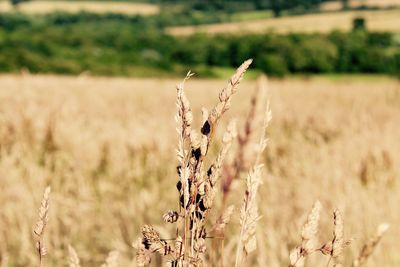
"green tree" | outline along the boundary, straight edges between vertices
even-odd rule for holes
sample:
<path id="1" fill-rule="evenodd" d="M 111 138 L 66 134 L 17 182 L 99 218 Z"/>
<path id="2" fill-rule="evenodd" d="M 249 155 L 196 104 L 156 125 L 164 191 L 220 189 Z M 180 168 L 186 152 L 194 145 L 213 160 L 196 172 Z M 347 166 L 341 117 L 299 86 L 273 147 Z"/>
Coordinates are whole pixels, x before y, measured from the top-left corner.
<path id="1" fill-rule="evenodd" d="M 354 31 L 359 30 L 366 30 L 365 21 L 366 20 L 362 17 L 357 17 L 353 19 L 353 29 Z"/>
<path id="2" fill-rule="evenodd" d="M 288 72 L 287 64 L 286 63 L 284 59 L 278 54 L 264 54 L 266 55 L 261 55 L 258 61 L 258 65 L 259 65 L 261 70 L 269 75 L 271 75 L 281 77 L 285 76 Z"/>
<path id="3" fill-rule="evenodd" d="M 338 55 L 337 49 L 335 45 L 331 42 L 325 38 L 316 36 L 313 38 L 309 38 L 303 41 L 300 48 L 301 53 L 304 57 L 306 59 L 306 63 L 303 67 L 302 71 L 314 73 L 324 73 L 333 71 L 335 67 Z"/>
<path id="4" fill-rule="evenodd" d="M 343 10 L 347 10 L 349 7 L 349 0 L 341 0 L 342 4 L 342 8 Z"/>
<path id="5" fill-rule="evenodd" d="M 11 4 L 15 7 L 21 3 L 24 2 L 31 1 L 29 0 L 10 0 Z"/>

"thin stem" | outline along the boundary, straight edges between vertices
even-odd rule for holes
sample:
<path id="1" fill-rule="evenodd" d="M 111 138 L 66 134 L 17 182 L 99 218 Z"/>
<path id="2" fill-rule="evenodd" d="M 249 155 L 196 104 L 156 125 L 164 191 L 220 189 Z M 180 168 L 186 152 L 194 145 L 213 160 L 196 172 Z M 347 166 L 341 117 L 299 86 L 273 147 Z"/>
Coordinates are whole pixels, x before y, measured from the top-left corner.
<path id="1" fill-rule="evenodd" d="M 332 259 L 332 257 L 331 255 L 327 263 L 326 267 L 329 267 L 330 263 Z"/>
<path id="2" fill-rule="evenodd" d="M 239 265 L 239 261 L 242 256 L 242 241 L 243 229 L 242 227 L 241 232 L 239 238 L 239 240 L 236 254 L 235 267 L 238 267 Z"/>
<path id="3" fill-rule="evenodd" d="M 221 265 L 219 266 L 223 267 L 224 265 L 224 240 L 226 239 L 222 238 L 221 243 Z"/>
<path id="4" fill-rule="evenodd" d="M 184 217 L 185 215 L 184 222 L 184 250 L 183 261 L 182 266 L 184 266 L 184 263 L 187 257 L 187 211 L 185 208 L 185 213 Z"/>

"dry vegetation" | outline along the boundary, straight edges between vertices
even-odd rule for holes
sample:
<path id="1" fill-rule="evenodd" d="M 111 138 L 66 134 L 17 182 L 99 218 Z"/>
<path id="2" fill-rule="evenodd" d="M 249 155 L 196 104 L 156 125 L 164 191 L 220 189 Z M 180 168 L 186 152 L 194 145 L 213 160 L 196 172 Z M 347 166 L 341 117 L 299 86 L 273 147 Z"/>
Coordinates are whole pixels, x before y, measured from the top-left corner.
<path id="1" fill-rule="evenodd" d="M 349 6 L 352 7 L 359 7 L 363 6 L 376 7 L 380 7 L 384 8 L 389 7 L 395 7 L 400 6 L 400 1 L 398 0 L 350 0 L 349 2 Z"/>
<path id="2" fill-rule="evenodd" d="M 352 11 L 329 13 L 310 14 L 306 15 L 288 17 L 274 18 L 243 22 L 231 23 L 225 23 L 197 26 L 188 26 L 172 27 L 168 29 L 168 32 L 174 35 L 189 35 L 199 32 L 203 32 L 212 34 L 225 33 L 257 33 L 270 31 L 283 34 L 292 32 L 311 33 L 326 33 L 335 30 L 340 30 L 347 31 L 352 29 L 352 22 L 354 18 L 360 16 L 365 18 L 368 30 L 379 31 L 400 32 L 400 9 L 395 10 L 365 11 Z"/>
<path id="3" fill-rule="evenodd" d="M 147 15 L 159 13 L 159 6 L 151 4 L 141 3 L 136 3 L 105 1 L 57 1 L 45 1 L 40 0 L 38 1 L 31 1 L 22 3 L 18 6 L 18 10 L 23 12 L 36 14 L 43 13 L 51 13 L 56 11 L 73 12 L 77 12 L 84 11 L 98 13 L 106 13 L 133 14 L 140 14 Z M 7 12 L 14 10 L 9 1 L 0 1 L 0 11 Z"/>
<path id="4" fill-rule="evenodd" d="M 231 107 L 219 124 L 204 162 L 206 166 L 222 156 L 218 151 L 225 151 L 225 166 L 222 170 L 222 185 L 206 180 L 215 192 L 212 208 L 207 210 L 207 222 L 196 222 L 213 232 L 195 240 L 189 253 L 199 253 L 207 266 L 211 262 L 233 266 L 237 262 L 247 262 L 242 266 L 303 266 L 326 266 L 327 262 L 347 266 L 396 266 L 400 261 L 398 238 L 399 234 L 400 168 L 400 86 L 398 81 L 387 79 L 333 81 L 319 78 L 306 80 L 292 79 L 268 82 L 273 119 L 267 129 L 268 145 L 264 152 L 257 148 L 263 147 L 264 115 L 262 97 L 254 97 L 255 82 L 244 80 L 231 101 L 229 93 L 220 95 L 220 103 L 231 102 Z M 175 131 L 176 80 L 104 78 L 15 75 L 0 76 L 0 185 L 2 189 L 0 217 L 1 238 L 0 253 L 0 266 L 37 266 L 43 255 L 48 266 L 136 266 L 136 252 L 142 248 L 143 256 L 150 256 L 148 242 L 135 242 L 143 231 L 146 239 L 163 245 L 172 243 L 169 252 L 184 242 L 177 235 L 177 225 L 164 223 L 175 221 L 180 205 L 179 194 L 185 194 L 184 190 L 177 191 L 176 148 L 179 139 Z M 210 117 L 200 120 L 201 106 L 212 108 L 218 101 L 219 90 L 227 85 L 224 81 L 190 79 L 185 85 L 185 93 L 191 101 L 192 129 L 199 129 Z M 235 135 L 232 125 L 227 128 L 227 124 L 232 118 L 237 118 L 238 142 L 231 140 Z M 152 266 L 159 266 L 166 258 L 152 254 Z M 185 139 L 186 144 L 209 144 L 208 134 L 205 138 L 203 142 L 195 142 L 196 138 Z M 258 161 L 264 164 L 264 172 L 257 167 L 247 174 Z M 224 148 L 230 141 L 232 145 L 229 152 Z M 261 81 L 257 88 L 265 87 L 267 83 Z M 390 230 L 386 225 L 377 226 L 384 222 L 391 224 Z M 242 179 L 231 179 L 234 173 Z M 189 208 L 187 218 L 193 219 Z M 305 216 L 315 202 L 310 215 Z M 228 128 L 228 136 L 221 137 Z M 257 220 L 257 229 L 252 223 Z M 202 171 L 199 177 L 206 177 Z M 382 236 L 387 229 L 389 234 Z"/>
<path id="5" fill-rule="evenodd" d="M 350 5 L 348 6 L 353 8 L 364 7 L 371 7 L 386 8 L 399 7 L 400 5 L 400 1 L 398 0 L 350 0 L 348 4 Z M 343 5 L 342 1 L 328 1 L 330 2 L 325 2 L 321 4 L 320 9 L 326 11 L 342 10 Z"/>

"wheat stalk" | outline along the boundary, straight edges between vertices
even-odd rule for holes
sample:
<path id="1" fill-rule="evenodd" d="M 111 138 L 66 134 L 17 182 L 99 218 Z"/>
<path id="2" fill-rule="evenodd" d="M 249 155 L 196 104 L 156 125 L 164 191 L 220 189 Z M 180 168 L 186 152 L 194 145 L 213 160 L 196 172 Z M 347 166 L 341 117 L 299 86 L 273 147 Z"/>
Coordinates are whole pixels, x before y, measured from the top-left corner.
<path id="1" fill-rule="evenodd" d="M 235 74 L 230 78 L 226 87 L 220 92 L 219 97 L 219 102 L 213 109 L 208 118 L 208 122 L 211 127 L 210 132 L 212 132 L 213 128 L 223 114 L 229 109 L 232 96 L 237 90 L 237 88 L 242 79 L 244 74 L 252 62 L 252 60 L 250 59 L 244 62 L 237 70 Z"/>
<path id="2" fill-rule="evenodd" d="M 256 224 L 260 217 L 258 213 L 257 196 L 258 187 L 261 183 L 261 171 L 262 165 L 256 165 L 249 173 L 247 177 L 247 188 L 244 199 L 241 209 L 240 214 L 240 221 L 241 229 L 237 248 L 235 266 L 238 266 L 242 264 L 244 258 L 243 255 L 247 255 L 256 249 L 256 239 L 255 235 L 256 229 Z"/>
<path id="3" fill-rule="evenodd" d="M 354 260 L 352 266 L 355 267 L 359 267 L 364 265 L 373 252 L 385 233 L 389 228 L 389 224 L 383 223 L 385 224 L 380 224 L 377 229 L 375 236 L 370 239 L 367 243 L 365 243 L 357 259 Z"/>
<path id="4" fill-rule="evenodd" d="M 141 238 L 140 237 L 137 241 L 131 245 L 137 250 L 136 257 L 136 262 L 139 267 L 146 266 L 151 263 L 151 257 L 152 251 L 149 250 L 147 246 L 143 243 L 143 239 Z"/>
<path id="5" fill-rule="evenodd" d="M 344 239 L 344 224 L 342 216 L 339 210 L 337 208 L 333 214 L 334 220 L 334 226 L 333 237 L 332 241 L 325 243 L 322 247 L 317 250 L 321 251 L 325 255 L 329 255 L 329 259 L 327 265 L 328 267 L 331 261 L 333 261 L 333 267 L 343 266 L 341 262 L 340 257 L 343 252 L 344 248 L 350 245 L 353 239 Z"/>
<path id="6" fill-rule="evenodd" d="M 244 259 L 244 257 L 256 249 L 256 239 L 255 235 L 256 229 L 256 224 L 259 218 L 258 212 L 257 199 L 256 197 L 259 185 L 262 183 L 261 178 L 261 170 L 263 165 L 260 162 L 262 153 L 265 149 L 268 140 L 265 138 L 266 130 L 272 118 L 272 114 L 268 103 L 267 105 L 264 114 L 263 124 L 260 139 L 258 145 L 258 149 L 254 166 L 247 176 L 247 188 L 241 210 L 240 217 L 240 222 L 241 228 L 236 255 L 235 266 L 241 265 Z"/>
<path id="7" fill-rule="evenodd" d="M 151 225 L 145 225 L 142 229 L 143 238 L 137 252 L 137 262 L 140 266 L 150 263 L 149 254 L 156 252 L 166 257 L 172 266 L 201 266 L 203 261 L 200 255 L 205 253 L 206 247 L 205 240 L 207 236 L 206 221 L 216 193 L 216 184 L 219 179 L 224 159 L 231 145 L 232 141 L 236 136 L 236 128 L 234 123 L 230 123 L 223 138 L 223 147 L 212 165 L 204 172 L 204 161 L 211 143 L 212 135 L 217 124 L 222 115 L 229 109 L 231 99 L 251 62 L 249 59 L 241 65 L 230 79 L 227 86 L 219 93 L 219 101 L 209 114 L 206 108 L 202 108 L 203 122 L 200 132 L 201 138 L 192 128 L 193 115 L 191 111 L 190 104 L 184 93 L 184 84 L 193 74 L 189 71 L 183 82 L 177 86 L 177 114 L 175 118 L 178 124 L 177 129 L 179 139 L 177 152 L 178 160 L 178 180 L 177 187 L 179 194 L 179 211 L 168 210 L 162 217 L 167 222 L 177 224 L 175 244 L 171 245 L 162 239 L 156 230 Z"/>
<path id="8" fill-rule="evenodd" d="M 68 246 L 69 258 L 69 266 L 72 267 L 80 267 L 80 260 L 74 248 L 70 245 Z"/>
<path id="9" fill-rule="evenodd" d="M 44 238 L 45 229 L 47 225 L 49 219 L 48 215 L 49 209 L 49 199 L 50 191 L 51 191 L 50 187 L 46 187 L 41 203 L 41 205 L 39 209 L 39 218 L 36 224 L 33 232 L 34 234 L 34 238 L 36 243 L 36 247 L 39 258 L 39 266 L 42 266 L 43 262 L 43 257 L 47 255 L 47 249 L 44 243 L 43 236 Z"/>
<path id="10" fill-rule="evenodd" d="M 257 81 L 256 87 L 251 99 L 251 103 L 249 111 L 244 124 L 244 129 L 238 134 L 237 141 L 238 147 L 236 151 L 236 154 L 232 163 L 226 165 L 224 169 L 224 174 L 222 182 L 223 200 L 222 209 L 224 209 L 226 204 L 227 198 L 231 189 L 232 182 L 240 177 L 243 172 L 248 172 L 253 163 L 254 150 L 251 142 L 259 125 L 261 115 L 265 117 L 265 113 L 259 112 L 260 104 L 264 104 L 265 100 L 265 93 L 267 89 L 267 78 L 263 74 Z M 260 130 L 265 133 L 265 127 Z"/>
<path id="11" fill-rule="evenodd" d="M 339 263 L 339 257 L 342 253 L 344 248 L 344 224 L 342 216 L 339 210 L 337 208 L 334 212 L 334 237 L 332 243 L 332 251 L 331 255 L 333 260 L 335 264 Z"/>
<path id="12" fill-rule="evenodd" d="M 119 261 L 120 253 L 116 250 L 114 250 L 110 252 L 107 257 L 105 263 L 100 266 L 102 267 L 118 267 L 119 265 Z"/>
<path id="13" fill-rule="evenodd" d="M 302 229 L 301 234 L 301 241 L 302 239 L 301 245 L 293 249 L 290 253 L 290 263 L 289 267 L 303 267 L 306 257 L 310 254 L 315 251 L 315 246 L 317 239 L 318 227 L 320 218 L 320 214 L 322 207 L 320 202 L 316 201 L 313 206 L 312 209 L 307 218 L 307 220 Z"/>

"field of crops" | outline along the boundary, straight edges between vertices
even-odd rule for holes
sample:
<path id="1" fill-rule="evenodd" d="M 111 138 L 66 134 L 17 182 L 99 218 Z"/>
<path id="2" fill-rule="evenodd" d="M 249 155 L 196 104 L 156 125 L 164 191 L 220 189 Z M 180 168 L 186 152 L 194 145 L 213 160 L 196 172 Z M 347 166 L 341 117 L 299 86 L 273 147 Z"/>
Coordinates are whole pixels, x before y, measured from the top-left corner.
<path id="1" fill-rule="evenodd" d="M 189 35 L 194 33 L 203 32 L 212 34 L 223 33 L 232 33 L 236 34 L 245 33 L 258 33 L 271 32 L 284 34 L 296 32 L 307 33 L 327 33 L 333 30 L 349 31 L 353 27 L 352 22 L 354 18 L 359 17 L 365 18 L 367 28 L 372 31 L 379 31 L 400 32 L 400 8 L 393 10 L 365 11 L 352 11 L 329 13 L 322 13 L 276 18 L 270 18 L 258 20 L 253 20 L 240 22 L 213 24 L 209 25 L 173 27 L 169 28 L 169 33 L 176 35 Z"/>
<path id="2" fill-rule="evenodd" d="M 78 12 L 82 11 L 98 13 L 114 13 L 134 15 L 135 14 L 140 14 L 144 15 L 155 14 L 159 12 L 159 6 L 151 4 L 143 3 L 116 2 L 114 1 L 52 1 L 38 0 L 40 1 L 35 1 L 23 2 L 18 6 L 18 10 L 26 13 L 39 14 L 49 13 L 58 11 L 69 12 Z M 13 11 L 14 9 L 9 1 L 0 1 L 0 12 L 6 12 Z"/>
<path id="3" fill-rule="evenodd" d="M 398 0 L 351 0 L 349 1 L 348 2 L 348 6 L 352 8 L 368 7 L 379 8 L 387 8 L 396 7 L 400 6 L 400 1 Z M 329 11 L 338 10 L 342 9 L 343 5 L 342 1 L 328 1 L 330 2 L 325 2 L 321 4 L 320 9 L 325 11 Z"/>
<path id="4" fill-rule="evenodd" d="M 105 261 L 108 253 L 114 251 L 111 256 L 119 259 L 119 264 L 106 266 L 136 266 L 135 259 L 136 250 L 131 245 L 140 235 L 143 224 L 152 224 L 167 241 L 174 236 L 174 227 L 163 222 L 162 213 L 178 208 L 177 197 L 176 151 L 178 138 L 175 130 L 176 98 L 176 80 L 46 76 L 24 75 L 0 75 L 0 185 L 2 189 L 0 196 L 0 227 L 1 233 L 0 266 L 37 266 L 38 260 L 31 231 L 37 220 L 37 212 L 45 187 L 51 185 L 49 219 L 43 241 L 47 246 L 46 266 L 66 266 L 69 260 L 68 245 L 73 245 L 83 266 L 98 266 Z M 373 236 L 379 224 L 388 222 L 391 226 L 365 266 L 397 266 L 400 261 L 398 237 L 400 233 L 400 214 L 397 209 L 400 198 L 400 84 L 398 80 L 383 77 L 343 78 L 321 78 L 270 80 L 267 84 L 273 118 L 267 130 L 268 145 L 261 157 L 263 168 L 258 203 L 260 216 L 256 233 L 258 249 L 247 257 L 247 266 L 289 266 L 289 250 L 301 243 L 301 229 L 314 202 L 320 200 L 322 207 L 318 246 L 332 238 L 334 208 L 338 208 L 343 216 L 345 238 L 354 240 L 343 252 L 343 266 L 350 266 L 369 237 Z M 236 117 L 239 132 L 243 132 L 243 125 L 250 108 L 250 99 L 256 87 L 256 81 L 244 79 L 233 97 L 230 109 L 220 123 L 209 153 L 212 161 L 221 145 L 221 138 L 228 121 Z M 185 91 L 191 103 L 194 117 L 194 130 L 200 127 L 201 107 L 210 108 L 218 102 L 218 94 L 227 81 L 192 79 L 185 83 Z M 246 185 L 244 179 L 235 179 L 226 202 L 236 205 L 231 220 L 226 227 L 225 245 L 222 253 L 226 266 L 233 266 L 240 226 L 239 215 Z M 222 207 L 222 194 L 218 187 L 210 214 L 210 222 L 215 221 Z M 315 252 L 308 260 L 307 266 L 325 266 L 329 258 Z M 213 262 L 212 247 L 218 240 L 210 236 L 206 241 L 205 262 Z M 259 122 L 251 128 L 255 135 L 250 140 L 250 151 L 254 151 L 261 129 Z M 235 156 L 238 144 L 234 142 L 225 162 L 230 162 Z M 161 257 L 153 257 L 152 266 L 160 266 Z M 255 118 L 263 114 L 256 110 Z"/>

